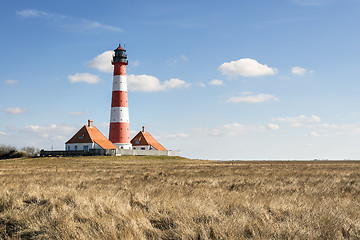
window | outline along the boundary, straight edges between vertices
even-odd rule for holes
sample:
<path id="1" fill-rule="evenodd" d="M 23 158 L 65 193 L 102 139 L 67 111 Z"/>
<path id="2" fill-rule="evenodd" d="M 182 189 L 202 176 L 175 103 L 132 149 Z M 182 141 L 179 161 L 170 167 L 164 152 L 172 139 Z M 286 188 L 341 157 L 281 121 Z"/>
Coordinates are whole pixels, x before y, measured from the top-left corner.
<path id="1" fill-rule="evenodd" d="M 145 150 L 145 147 L 141 147 L 141 150 Z"/>
<path id="2" fill-rule="evenodd" d="M 86 145 L 84 145 L 83 148 L 84 151 L 88 151 L 89 149 L 90 148 Z"/>
<path id="3" fill-rule="evenodd" d="M 77 149 L 77 145 L 75 145 L 75 152 Z"/>
<path id="4" fill-rule="evenodd" d="M 135 144 L 140 144 L 140 141 L 139 140 L 135 140 Z"/>

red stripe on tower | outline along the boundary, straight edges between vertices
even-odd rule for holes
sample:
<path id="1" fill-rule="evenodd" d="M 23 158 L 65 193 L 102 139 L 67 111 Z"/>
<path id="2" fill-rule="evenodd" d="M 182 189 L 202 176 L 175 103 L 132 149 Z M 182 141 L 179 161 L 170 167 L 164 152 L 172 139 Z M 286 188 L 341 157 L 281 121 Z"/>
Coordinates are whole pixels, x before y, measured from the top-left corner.
<path id="1" fill-rule="evenodd" d="M 120 149 L 131 149 L 132 147 L 130 140 L 129 114 L 128 105 L 127 86 L 126 69 L 126 65 L 128 65 L 126 50 L 123 49 L 120 44 L 118 48 L 114 50 L 115 54 L 113 58 L 112 64 L 114 65 L 114 72 L 113 81 L 112 98 L 110 119 L 109 140 L 116 146 Z"/>

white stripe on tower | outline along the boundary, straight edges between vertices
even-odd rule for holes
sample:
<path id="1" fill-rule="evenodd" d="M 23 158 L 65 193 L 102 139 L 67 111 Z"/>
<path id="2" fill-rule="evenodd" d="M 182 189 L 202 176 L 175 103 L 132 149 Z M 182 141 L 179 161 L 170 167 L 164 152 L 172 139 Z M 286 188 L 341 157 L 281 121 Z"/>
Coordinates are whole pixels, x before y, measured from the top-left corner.
<path id="1" fill-rule="evenodd" d="M 111 110 L 111 117 L 110 121 L 111 123 L 114 122 L 116 123 L 117 122 L 129 123 L 129 116 L 128 107 L 112 107 Z"/>
<path id="2" fill-rule="evenodd" d="M 127 92 L 127 80 L 126 75 L 114 75 L 113 80 L 113 91 L 123 91 Z"/>
<path id="3" fill-rule="evenodd" d="M 123 49 L 120 44 L 118 48 L 114 50 L 115 52 L 112 63 L 114 66 L 114 73 L 113 82 L 112 99 L 110 119 L 109 140 L 115 144 L 118 148 L 123 149 L 131 149 L 132 147 L 130 140 L 129 115 L 128 104 L 127 89 L 126 66 L 128 63 L 126 53 L 125 55 L 126 50 Z"/>

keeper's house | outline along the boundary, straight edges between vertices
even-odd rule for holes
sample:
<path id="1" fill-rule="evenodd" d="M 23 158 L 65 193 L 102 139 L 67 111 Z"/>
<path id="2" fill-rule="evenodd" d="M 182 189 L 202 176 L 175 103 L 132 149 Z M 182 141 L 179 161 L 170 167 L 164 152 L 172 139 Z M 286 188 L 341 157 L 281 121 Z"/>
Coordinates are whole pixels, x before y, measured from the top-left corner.
<path id="1" fill-rule="evenodd" d="M 93 125 L 93 121 L 92 120 L 88 120 L 88 125 L 84 125 L 72 138 L 65 143 L 66 151 L 82 150 L 86 152 L 88 152 L 91 150 L 103 150 L 112 149 L 116 152 L 116 146 L 110 141 Z"/>
<path id="2" fill-rule="evenodd" d="M 145 127 L 143 126 L 141 131 L 131 140 L 132 148 L 134 150 L 150 150 L 167 151 L 167 149 L 162 146 L 150 133 L 145 131 Z"/>

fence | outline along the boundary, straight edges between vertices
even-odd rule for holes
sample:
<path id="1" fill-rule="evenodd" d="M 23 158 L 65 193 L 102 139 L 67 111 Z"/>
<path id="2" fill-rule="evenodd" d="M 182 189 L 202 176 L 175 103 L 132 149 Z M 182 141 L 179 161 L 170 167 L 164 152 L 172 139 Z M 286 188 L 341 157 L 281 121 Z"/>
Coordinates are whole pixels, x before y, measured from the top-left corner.
<path id="1" fill-rule="evenodd" d="M 142 156 L 180 156 L 180 151 L 178 150 L 173 151 L 171 150 L 164 151 L 152 150 L 142 150 L 124 149 L 118 149 L 116 155 L 119 156 L 123 155 Z"/>
<path id="2" fill-rule="evenodd" d="M 89 151 L 79 150 L 68 150 L 66 151 L 62 150 L 48 151 L 42 150 L 40 151 L 40 155 L 41 157 L 56 156 L 105 156 L 103 155 L 110 156 L 115 156 L 116 154 L 116 150 L 114 149 L 90 149 Z"/>
<path id="3" fill-rule="evenodd" d="M 180 151 L 178 150 L 173 151 L 171 150 L 164 151 L 150 150 L 143 150 L 121 149 L 90 149 L 89 151 L 79 150 L 65 150 L 67 151 L 61 150 L 49 151 L 41 150 L 40 152 L 40 156 L 42 157 L 57 156 L 119 156 L 123 155 L 140 156 L 180 156 Z"/>

